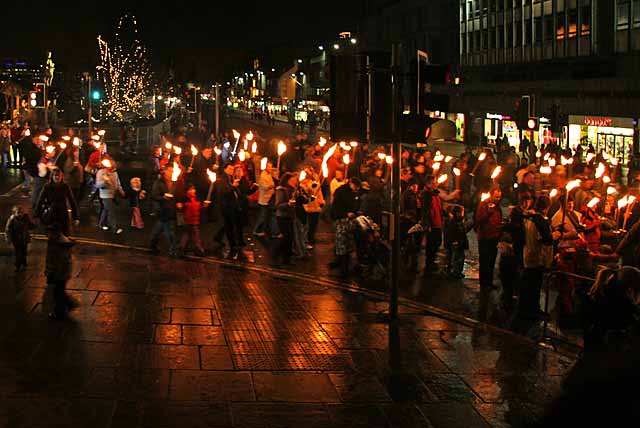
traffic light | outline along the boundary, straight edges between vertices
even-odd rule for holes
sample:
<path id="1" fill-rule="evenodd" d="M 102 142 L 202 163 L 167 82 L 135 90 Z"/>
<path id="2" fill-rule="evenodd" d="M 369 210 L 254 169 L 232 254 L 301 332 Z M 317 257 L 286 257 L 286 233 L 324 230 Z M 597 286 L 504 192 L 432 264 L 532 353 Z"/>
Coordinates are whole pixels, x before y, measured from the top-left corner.
<path id="1" fill-rule="evenodd" d="M 517 126 L 520 130 L 524 130 L 528 129 L 528 121 L 531 116 L 530 107 L 530 96 L 523 96 L 520 100 L 516 101 L 516 110 L 514 115 Z"/>
<path id="2" fill-rule="evenodd" d="M 29 94 L 29 105 L 32 109 L 33 108 L 37 107 L 37 91 L 30 91 Z"/>
<path id="3" fill-rule="evenodd" d="M 102 98 L 101 94 L 99 90 L 93 90 L 92 93 L 92 98 L 94 101 L 98 101 Z"/>
<path id="4" fill-rule="evenodd" d="M 525 129 L 532 130 L 537 130 L 538 128 L 538 118 L 530 117 L 527 121 L 527 128 Z"/>

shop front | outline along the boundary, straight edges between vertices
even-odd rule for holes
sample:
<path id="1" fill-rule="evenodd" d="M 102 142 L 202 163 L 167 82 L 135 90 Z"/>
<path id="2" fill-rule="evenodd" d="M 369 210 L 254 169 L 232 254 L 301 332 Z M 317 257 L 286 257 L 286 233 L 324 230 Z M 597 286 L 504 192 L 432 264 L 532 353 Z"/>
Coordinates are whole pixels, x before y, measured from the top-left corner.
<path id="1" fill-rule="evenodd" d="M 509 145 L 518 149 L 520 142 L 519 130 L 515 121 L 510 116 L 490 113 L 486 113 L 484 121 L 484 135 L 486 138 L 488 144 L 495 144 L 497 139 L 506 137 L 509 143 Z"/>
<path id="2" fill-rule="evenodd" d="M 635 120 L 631 118 L 588 116 L 569 115 L 568 135 L 569 147 L 574 150 L 580 145 L 585 151 L 592 149 L 598 153 L 602 151 L 612 157 L 614 157 L 624 164 L 633 156 L 633 147 Z"/>
<path id="3" fill-rule="evenodd" d="M 455 137 L 456 141 L 460 142 L 464 142 L 465 128 L 466 124 L 465 115 L 462 113 L 449 113 L 437 111 L 428 112 L 430 117 L 444 120 L 448 120 L 455 124 L 456 132 Z"/>

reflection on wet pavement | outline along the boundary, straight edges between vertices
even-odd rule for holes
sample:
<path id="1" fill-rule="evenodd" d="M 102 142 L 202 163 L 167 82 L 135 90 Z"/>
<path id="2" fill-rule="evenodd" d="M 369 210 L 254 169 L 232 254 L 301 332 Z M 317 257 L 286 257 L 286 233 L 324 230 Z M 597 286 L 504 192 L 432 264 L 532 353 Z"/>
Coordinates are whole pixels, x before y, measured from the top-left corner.
<path id="1" fill-rule="evenodd" d="M 526 426 L 532 424 L 561 391 L 561 381 L 574 362 L 516 337 L 439 318 L 416 309 L 401 307 L 401 322 L 389 337 L 389 327 L 381 321 L 387 303 L 374 296 L 300 281 L 282 280 L 268 273 L 215 264 L 150 257 L 141 252 L 79 245 L 74 249 L 74 274 L 68 290 L 81 304 L 68 322 L 51 322 L 45 317 L 51 305 L 43 275 L 43 242 L 34 242 L 28 272 L 16 275 L 12 273 L 10 257 L 0 257 L 0 268 L 8 281 L 0 289 L 0 402 L 0 420 L 3 426 L 50 426 L 50 420 L 66 426 L 210 426 L 233 427 L 338 426 L 425 427 Z"/>

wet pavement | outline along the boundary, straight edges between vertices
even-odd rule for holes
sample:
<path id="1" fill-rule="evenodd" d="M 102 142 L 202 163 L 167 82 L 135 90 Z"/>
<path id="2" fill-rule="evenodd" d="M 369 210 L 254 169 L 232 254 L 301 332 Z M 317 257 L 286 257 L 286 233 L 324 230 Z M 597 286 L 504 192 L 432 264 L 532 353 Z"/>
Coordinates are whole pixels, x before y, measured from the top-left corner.
<path id="1" fill-rule="evenodd" d="M 509 427 L 531 427 L 560 393 L 562 380 L 573 364 L 573 360 L 513 335 L 471 323 L 461 323 L 435 316 L 417 303 L 400 305 L 400 324 L 390 329 L 384 321 L 387 304 L 381 293 L 345 289 L 313 279 L 300 280 L 260 266 L 231 264 L 212 260 L 181 260 L 149 256 L 146 252 L 100 244 L 78 244 L 74 249 L 73 277 L 67 287 L 80 306 L 66 323 L 47 320 L 51 300 L 43 273 L 45 243 L 37 239 L 31 247 L 28 272 L 14 275 L 10 254 L 3 246 L 0 268 L 4 278 L 0 293 L 0 426 L 17 427 L 83 426 L 100 427 L 300 427 Z"/>

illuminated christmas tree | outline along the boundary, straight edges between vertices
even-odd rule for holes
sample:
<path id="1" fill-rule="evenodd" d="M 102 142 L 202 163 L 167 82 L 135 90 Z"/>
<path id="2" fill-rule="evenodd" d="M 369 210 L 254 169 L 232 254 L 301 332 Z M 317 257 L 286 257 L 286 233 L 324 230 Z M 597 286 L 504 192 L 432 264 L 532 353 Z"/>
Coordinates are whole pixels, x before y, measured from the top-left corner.
<path id="1" fill-rule="evenodd" d="M 130 115 L 140 116 L 143 108 L 145 96 L 151 92 L 151 74 L 145 46 L 140 42 L 136 18 L 132 15 L 126 14 L 120 18 L 116 31 L 114 40 L 111 46 L 99 35 L 98 42 L 100 53 L 101 65 L 97 67 L 98 77 L 103 81 L 106 100 L 104 104 L 106 116 L 116 120 L 121 120 Z"/>

